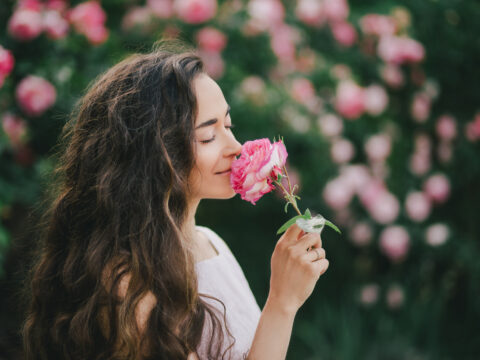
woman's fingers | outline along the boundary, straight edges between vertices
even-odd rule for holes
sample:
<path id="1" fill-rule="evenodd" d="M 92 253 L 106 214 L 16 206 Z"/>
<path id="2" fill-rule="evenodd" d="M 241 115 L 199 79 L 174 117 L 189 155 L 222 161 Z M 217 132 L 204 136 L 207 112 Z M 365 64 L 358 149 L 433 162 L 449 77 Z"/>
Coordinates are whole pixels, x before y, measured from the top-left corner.
<path id="1" fill-rule="evenodd" d="M 295 246 L 300 248 L 306 251 L 308 249 L 312 247 L 319 248 L 323 247 L 322 246 L 322 242 L 319 234 L 317 233 L 307 233 L 301 237 L 297 242 Z"/>
<path id="2" fill-rule="evenodd" d="M 299 238 L 301 238 L 304 233 L 302 229 L 295 223 L 289 227 L 286 231 L 282 237 L 282 239 L 286 239 L 283 241 L 290 243 L 295 243 L 297 242 Z"/>
<path id="3" fill-rule="evenodd" d="M 315 262 L 326 258 L 326 253 L 324 249 L 322 248 L 313 248 L 309 251 L 305 251 L 305 254 L 301 257 L 306 261 L 311 262 Z"/>

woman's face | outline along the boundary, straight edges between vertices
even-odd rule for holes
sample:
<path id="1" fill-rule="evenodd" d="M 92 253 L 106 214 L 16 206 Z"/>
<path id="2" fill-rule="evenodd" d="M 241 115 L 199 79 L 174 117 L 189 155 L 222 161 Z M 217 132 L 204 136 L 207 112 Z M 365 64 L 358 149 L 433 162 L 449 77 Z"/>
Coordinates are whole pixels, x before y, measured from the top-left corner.
<path id="1" fill-rule="evenodd" d="M 241 145 L 235 138 L 230 128 L 232 124 L 228 105 L 218 84 L 206 74 L 200 74 L 192 81 L 197 100 L 198 112 L 195 122 L 195 157 L 196 165 L 190 174 L 189 181 L 191 196 L 199 200 L 204 198 L 217 199 L 232 198 L 235 194 L 230 184 L 230 173 L 231 163 L 241 151 Z"/>

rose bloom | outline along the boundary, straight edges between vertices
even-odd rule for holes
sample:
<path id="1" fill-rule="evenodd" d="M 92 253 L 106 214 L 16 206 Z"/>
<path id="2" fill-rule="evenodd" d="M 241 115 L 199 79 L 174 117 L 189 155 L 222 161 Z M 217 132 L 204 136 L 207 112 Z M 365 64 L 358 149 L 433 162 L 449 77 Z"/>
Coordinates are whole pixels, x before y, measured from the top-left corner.
<path id="1" fill-rule="evenodd" d="M 409 62 L 413 63 L 420 62 L 425 57 L 425 51 L 423 46 L 418 42 L 410 38 L 393 36 L 381 36 L 377 48 L 378 56 L 387 63 L 390 63 L 398 65 Z"/>
<path id="2" fill-rule="evenodd" d="M 349 13 L 349 6 L 347 0 L 324 0 L 323 3 L 325 13 L 329 21 L 339 21 L 344 20 L 348 17 Z"/>
<path id="3" fill-rule="evenodd" d="M 106 41 L 108 37 L 108 31 L 105 27 L 106 15 L 98 1 L 88 1 L 81 3 L 69 11 L 67 17 L 74 27 L 76 31 L 86 36 L 89 41 L 94 45 L 98 45 Z"/>
<path id="4" fill-rule="evenodd" d="M 373 14 L 367 14 L 360 19 L 360 27 L 363 33 L 369 35 L 374 35 L 378 36 L 387 35 L 391 35 L 395 34 L 397 27 L 395 21 L 392 17 L 383 15 Z"/>
<path id="5" fill-rule="evenodd" d="M 356 84 L 352 81 L 341 81 L 337 87 L 336 92 L 335 107 L 339 113 L 339 114 L 348 119 L 355 119 L 359 117 L 365 110 L 364 89 Z"/>
<path id="6" fill-rule="evenodd" d="M 8 75 L 12 70 L 14 66 L 15 61 L 11 51 L 8 50 L 4 48 L 0 45 L 0 75 Z"/>
<path id="7" fill-rule="evenodd" d="M 26 8 L 18 8 L 13 14 L 8 23 L 8 31 L 11 36 L 18 40 L 23 41 L 27 41 L 37 37 L 42 32 L 43 28 L 42 15 L 39 10 L 34 10 Z"/>
<path id="8" fill-rule="evenodd" d="M 426 229 L 425 236 L 426 241 L 429 245 L 434 247 L 442 245 L 447 241 L 450 232 L 448 226 L 445 226 L 447 225 L 441 223 L 437 223 L 430 226 Z"/>
<path id="9" fill-rule="evenodd" d="M 53 10 L 49 10 L 43 13 L 43 23 L 44 29 L 49 37 L 53 39 L 61 39 L 66 37 L 69 29 L 69 24 L 67 20 L 63 18 L 59 11 Z"/>
<path id="10" fill-rule="evenodd" d="M 259 29 L 260 30 L 274 29 L 278 25 L 282 23 L 285 16 L 285 8 L 280 0 L 251 0 L 248 2 L 247 9 L 248 13 Z"/>
<path id="11" fill-rule="evenodd" d="M 437 119 L 435 128 L 438 136 L 443 140 L 445 141 L 449 141 L 453 140 L 457 136 L 456 121 L 452 116 L 447 115 L 443 115 Z"/>
<path id="12" fill-rule="evenodd" d="M 21 118 L 13 115 L 9 113 L 5 113 L 2 118 L 2 127 L 4 132 L 9 139 L 13 147 L 18 147 L 25 143 L 24 142 L 26 136 L 27 130 L 27 125 L 25 121 Z"/>
<path id="13" fill-rule="evenodd" d="M 166 19 L 172 17 L 174 12 L 173 9 L 173 4 L 172 0 L 147 0 L 147 6 L 152 12 L 155 16 L 162 19 Z"/>
<path id="14" fill-rule="evenodd" d="M 288 155 L 285 147 L 282 141 L 278 141 L 272 144 L 267 138 L 249 141 L 243 144 L 240 157 L 232 163 L 230 179 L 233 188 L 235 192 L 240 194 L 243 200 L 250 201 L 253 205 L 265 194 L 274 189 L 273 180 L 276 180 L 277 176 L 282 173 L 282 169 L 285 164 Z"/>
<path id="15" fill-rule="evenodd" d="M 225 34 L 218 30 L 212 27 L 205 27 L 196 33 L 196 38 L 197 42 L 201 48 L 207 51 L 217 52 L 221 52 L 225 47 L 227 43 L 227 38 Z"/>
<path id="16" fill-rule="evenodd" d="M 386 108 L 388 104 L 389 100 L 387 93 L 383 87 L 379 85 L 369 85 L 365 90 L 365 95 L 364 99 L 366 112 L 370 114 L 375 116 L 381 114 Z"/>
<path id="17" fill-rule="evenodd" d="M 340 175 L 353 189 L 357 194 L 361 192 L 371 180 L 371 177 L 369 169 L 366 165 L 360 164 L 356 164 L 354 165 L 345 165 L 340 167 L 339 171 Z"/>
<path id="18" fill-rule="evenodd" d="M 371 217 L 378 223 L 383 225 L 392 223 L 398 216 L 400 209 L 400 205 L 398 199 L 394 195 L 387 191 L 383 191 L 375 198 L 373 200 L 372 204 L 367 209 Z"/>
<path id="19" fill-rule="evenodd" d="M 430 214 L 431 208 L 431 204 L 430 200 L 424 193 L 420 191 L 410 192 L 407 196 L 405 202 L 405 209 L 408 217 L 412 220 L 416 222 L 421 222 L 428 218 Z"/>
<path id="20" fill-rule="evenodd" d="M 271 32 L 270 37 L 270 43 L 272 50 L 277 57 L 281 62 L 294 62 L 295 60 L 296 46 L 295 48 L 296 43 L 300 40 L 300 35 L 297 29 L 291 26 L 284 24 L 275 27 L 275 30 Z"/>
<path id="21" fill-rule="evenodd" d="M 225 67 L 224 61 L 221 55 L 217 52 L 205 51 L 201 50 L 198 52 L 204 62 L 207 74 L 214 79 L 219 79 L 223 75 Z"/>
<path id="22" fill-rule="evenodd" d="M 355 224 L 349 233 L 351 241 L 357 246 L 362 247 L 369 245 L 371 243 L 373 235 L 373 231 L 371 225 L 366 222 L 360 222 Z"/>
<path id="23" fill-rule="evenodd" d="M 337 177 L 327 182 L 324 188 L 322 193 L 322 197 L 329 207 L 333 209 L 338 211 L 344 209 L 348 206 L 352 199 L 354 195 L 354 189 L 350 185 L 345 179 L 341 177 Z"/>
<path id="24" fill-rule="evenodd" d="M 428 154 L 418 153 L 414 153 L 410 158 L 409 165 L 410 171 L 415 175 L 420 176 L 425 174 L 430 170 L 431 166 L 430 155 Z"/>
<path id="25" fill-rule="evenodd" d="M 136 28 L 142 32 L 146 33 L 150 33 L 150 28 L 152 17 L 152 12 L 150 8 L 144 6 L 140 7 L 141 6 L 137 6 L 129 9 L 125 14 L 122 20 L 122 29 L 126 31 Z"/>
<path id="26" fill-rule="evenodd" d="M 408 253 L 410 245 L 410 237 L 408 233 L 405 228 L 401 226 L 396 225 L 394 226 L 390 226 L 386 228 L 381 232 L 380 237 L 380 242 L 379 244 L 381 252 L 385 255 L 394 263 L 398 263 L 404 260 Z"/>
<path id="27" fill-rule="evenodd" d="M 376 134 L 378 135 L 373 135 L 368 138 L 364 146 L 366 154 L 370 161 L 374 162 L 377 161 L 385 161 L 388 156 L 390 155 L 391 151 L 391 139 L 389 135 L 385 134 Z"/>
<path id="28" fill-rule="evenodd" d="M 345 138 L 341 138 L 333 141 L 331 145 L 330 154 L 333 162 L 339 164 L 348 163 L 352 159 L 355 154 L 355 149 L 351 141 Z"/>
<path id="29" fill-rule="evenodd" d="M 431 176 L 424 182 L 423 187 L 424 191 L 433 202 L 437 203 L 441 203 L 445 202 L 448 198 L 450 193 L 450 183 L 447 177 L 444 174 L 438 173 Z"/>
<path id="30" fill-rule="evenodd" d="M 311 81 L 305 78 L 295 78 L 292 82 L 291 86 L 290 93 L 293 99 L 302 104 L 306 104 L 310 101 L 315 97 L 315 90 Z"/>
<path id="31" fill-rule="evenodd" d="M 298 19 L 304 23 L 315 27 L 319 27 L 325 23 L 326 16 L 322 2 L 315 0 L 298 0 L 295 10 L 295 13 Z"/>
<path id="32" fill-rule="evenodd" d="M 26 76 L 18 85 L 16 89 L 16 98 L 18 103 L 25 113 L 31 116 L 39 116 L 54 104 L 56 100 L 56 91 L 54 86 L 46 80 L 37 76 Z"/>
<path id="33" fill-rule="evenodd" d="M 389 309 L 394 310 L 399 308 L 404 304 L 405 296 L 403 289 L 398 285 L 391 285 L 387 291 L 386 298 L 387 305 Z"/>
<path id="34" fill-rule="evenodd" d="M 380 288 L 377 284 L 368 284 L 364 286 L 363 286 L 360 292 L 359 300 L 362 305 L 366 306 L 370 306 L 375 304 L 378 300 Z"/>
<path id="35" fill-rule="evenodd" d="M 405 81 L 403 73 L 401 69 L 396 65 L 390 64 L 386 64 L 388 65 L 383 66 L 380 71 L 380 75 L 387 85 L 391 87 L 392 88 L 397 89 L 403 86 Z"/>
<path id="36" fill-rule="evenodd" d="M 423 123 L 427 120 L 430 115 L 431 102 L 431 98 L 426 94 L 421 92 L 415 94 L 412 102 L 410 112 L 411 110 L 411 115 L 414 120 L 419 123 Z"/>
<path id="37" fill-rule="evenodd" d="M 331 25 L 331 29 L 334 39 L 341 45 L 347 47 L 352 46 L 356 42 L 357 38 L 357 33 L 354 27 L 349 22 L 345 21 L 336 21 Z"/>
<path id="38" fill-rule="evenodd" d="M 191 24 L 196 24 L 205 22 L 213 18 L 217 11 L 217 0 L 174 0 L 173 7 L 175 12 L 180 19 L 185 22 Z"/>
<path id="39" fill-rule="evenodd" d="M 326 137 L 333 137 L 337 136 L 341 134 L 343 130 L 343 122 L 341 118 L 334 114 L 326 114 L 321 116 L 317 120 L 317 124 L 319 128 L 321 133 Z"/>
<path id="40" fill-rule="evenodd" d="M 479 139 L 480 139 L 480 113 L 477 113 L 472 121 L 468 122 L 465 126 L 465 135 L 468 140 L 473 142 Z"/>

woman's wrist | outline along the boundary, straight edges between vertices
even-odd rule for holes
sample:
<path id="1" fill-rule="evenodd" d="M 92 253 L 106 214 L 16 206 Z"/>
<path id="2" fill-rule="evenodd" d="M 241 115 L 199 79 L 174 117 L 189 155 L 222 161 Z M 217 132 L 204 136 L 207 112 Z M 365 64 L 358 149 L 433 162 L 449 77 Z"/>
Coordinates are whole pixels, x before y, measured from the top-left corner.
<path id="1" fill-rule="evenodd" d="M 278 314 L 283 316 L 290 317 L 294 318 L 295 317 L 297 312 L 298 312 L 298 308 L 285 304 L 284 304 L 274 297 L 270 295 L 269 295 L 265 304 L 264 309 Z"/>

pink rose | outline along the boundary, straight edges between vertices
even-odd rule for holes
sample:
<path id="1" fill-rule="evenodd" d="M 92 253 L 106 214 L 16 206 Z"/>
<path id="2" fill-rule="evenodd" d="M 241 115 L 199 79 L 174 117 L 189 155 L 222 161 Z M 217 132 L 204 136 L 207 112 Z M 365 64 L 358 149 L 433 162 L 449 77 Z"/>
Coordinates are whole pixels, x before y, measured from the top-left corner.
<path id="1" fill-rule="evenodd" d="M 321 133 L 326 137 L 335 137 L 341 134 L 343 130 L 343 122 L 341 118 L 334 114 L 326 114 L 321 116 L 317 119 L 317 123 Z"/>
<path id="2" fill-rule="evenodd" d="M 15 61 L 11 51 L 8 50 L 4 48 L 0 45 L 0 75 L 8 75 L 12 70 L 14 66 Z"/>
<path id="3" fill-rule="evenodd" d="M 16 89 L 16 98 L 18 103 L 25 113 L 31 116 L 38 116 L 40 115 L 54 104 L 56 99 L 56 91 L 54 86 L 46 80 L 37 76 L 26 76 L 18 85 Z"/>
<path id="4" fill-rule="evenodd" d="M 90 42 L 95 45 L 101 44 L 107 40 L 109 33 L 105 27 L 106 15 L 98 1 L 88 1 L 82 3 L 71 9 L 68 15 L 69 20 L 73 25 L 76 31 L 86 36 L 89 41 Z"/>
<path id="5" fill-rule="evenodd" d="M 443 115 L 437 119 L 436 126 L 436 130 L 437 134 L 440 138 L 441 139 L 445 141 L 449 141 L 454 140 L 457 134 L 456 121 L 452 116 L 447 115 Z"/>
<path id="6" fill-rule="evenodd" d="M 315 0 L 298 0 L 295 10 L 295 14 L 299 20 L 308 25 L 319 27 L 325 22 L 326 16 L 322 2 Z"/>
<path id="7" fill-rule="evenodd" d="M 425 233 L 425 237 L 427 244 L 434 247 L 442 245 L 447 241 L 449 236 L 450 236 L 450 232 L 448 226 L 442 223 L 438 223 L 431 225 L 426 229 Z"/>
<path id="8" fill-rule="evenodd" d="M 447 177 L 444 174 L 438 173 L 431 176 L 424 182 L 423 187 L 424 191 L 433 202 L 437 203 L 441 203 L 445 202 L 448 198 L 450 193 L 450 183 Z"/>
<path id="9" fill-rule="evenodd" d="M 365 106 L 366 112 L 372 115 L 376 116 L 382 113 L 386 108 L 388 104 L 389 100 L 387 93 L 383 87 L 379 85 L 369 85 L 365 90 Z"/>
<path id="10" fill-rule="evenodd" d="M 400 210 L 400 205 L 398 199 L 391 193 L 387 191 L 383 191 L 375 198 L 370 207 L 366 208 L 369 212 L 371 217 L 378 223 L 383 225 L 391 223 L 397 218 Z"/>
<path id="11" fill-rule="evenodd" d="M 346 0 L 323 0 L 324 9 L 325 13 L 329 21 L 339 21 L 344 20 L 348 17 L 349 13 L 349 6 Z"/>
<path id="12" fill-rule="evenodd" d="M 284 19 L 285 15 L 285 8 L 280 0 L 249 0 L 247 7 L 247 11 L 258 30 L 266 30 L 274 28 L 282 23 Z"/>
<path id="13" fill-rule="evenodd" d="M 327 205 L 334 210 L 339 211 L 344 209 L 348 206 L 352 199 L 355 193 L 353 186 L 351 186 L 345 178 L 341 177 L 337 177 L 329 181 L 325 186 L 322 193 L 322 196 Z"/>
<path id="14" fill-rule="evenodd" d="M 374 14 L 367 14 L 360 19 L 360 26 L 363 33 L 369 35 L 374 35 L 378 36 L 387 35 L 392 35 L 396 32 L 397 28 L 395 20 L 389 16 Z"/>
<path id="15" fill-rule="evenodd" d="M 339 113 L 339 114 L 348 119 L 355 119 L 359 117 L 365 110 L 365 102 L 364 98 L 365 96 L 364 89 L 351 81 L 343 81 L 338 84 L 336 91 L 335 107 Z"/>
<path id="16" fill-rule="evenodd" d="M 227 43 L 227 38 L 225 34 L 218 30 L 212 27 L 206 27 L 197 32 L 196 37 L 197 42 L 201 48 L 207 51 L 217 52 L 221 52 L 225 47 Z"/>
<path id="17" fill-rule="evenodd" d="M 43 13 L 43 23 L 44 29 L 49 37 L 53 39 L 60 39 L 65 38 L 68 32 L 69 28 L 69 23 L 61 15 L 59 11 L 53 10 L 49 10 Z"/>
<path id="18" fill-rule="evenodd" d="M 403 289 L 403 288 L 398 285 L 393 285 L 389 287 L 389 288 L 386 295 L 386 299 L 387 305 L 391 310 L 395 310 L 401 307 L 404 303 L 405 299 L 405 295 Z"/>
<path id="19" fill-rule="evenodd" d="M 270 41 L 271 46 L 272 50 L 277 57 L 280 61 L 289 62 L 295 62 L 296 45 L 301 37 L 297 29 L 291 26 L 284 24 L 275 27 L 274 31 L 271 32 Z"/>
<path id="20" fill-rule="evenodd" d="M 428 218 L 430 214 L 431 208 L 431 204 L 430 200 L 424 193 L 420 191 L 410 192 L 407 196 L 405 202 L 405 209 L 408 217 L 412 220 L 416 222 L 421 222 Z"/>
<path id="21" fill-rule="evenodd" d="M 356 42 L 357 38 L 357 33 L 355 29 L 349 22 L 343 21 L 336 21 L 331 25 L 331 29 L 334 39 L 341 45 L 347 47 L 352 46 Z"/>
<path id="22" fill-rule="evenodd" d="M 385 83 L 392 88 L 397 89 L 403 86 L 405 81 L 403 73 L 401 69 L 396 65 L 390 64 L 388 64 L 381 68 L 380 73 L 381 76 Z"/>
<path id="23" fill-rule="evenodd" d="M 309 79 L 303 78 L 295 78 L 292 82 L 290 92 L 293 99 L 302 104 L 308 104 L 315 96 L 315 90 L 313 85 Z"/>
<path id="24" fill-rule="evenodd" d="M 352 159 L 355 154 L 355 149 L 353 143 L 347 139 L 343 138 L 338 138 L 333 141 L 331 145 L 330 154 L 333 162 L 338 164 L 342 164 L 347 163 Z"/>
<path id="25" fill-rule="evenodd" d="M 211 19 L 215 16 L 217 9 L 217 0 L 174 0 L 174 5 L 173 3 L 174 10 L 178 17 L 183 21 L 190 24 L 196 24 L 205 22 Z"/>
<path id="26" fill-rule="evenodd" d="M 159 18 L 164 19 L 172 17 L 174 12 L 172 0 L 147 0 L 147 6 L 152 12 L 155 16 Z"/>
<path id="27" fill-rule="evenodd" d="M 27 41 L 36 38 L 42 32 L 43 28 L 42 15 L 40 10 L 35 10 L 31 9 L 24 7 L 26 8 L 18 8 L 13 14 L 8 23 L 8 31 L 12 37 L 18 40 L 23 41 Z"/>
<path id="28" fill-rule="evenodd" d="M 372 242 L 373 232 L 371 225 L 366 222 L 359 222 L 354 225 L 349 234 L 352 242 L 359 247 L 363 247 L 368 245 Z"/>
<path id="29" fill-rule="evenodd" d="M 225 67 L 224 61 L 220 53 L 216 52 L 199 50 L 201 51 L 198 52 L 201 57 L 204 63 L 207 74 L 214 79 L 218 79 L 223 75 Z"/>
<path id="30" fill-rule="evenodd" d="M 282 169 L 285 164 L 288 155 L 285 147 L 282 141 L 278 141 L 272 144 L 267 138 L 249 141 L 243 144 L 240 157 L 233 162 L 231 168 L 231 184 L 235 192 L 240 194 L 243 200 L 250 201 L 253 205 L 257 201 L 265 194 L 274 189 L 272 182 L 282 173 Z"/>
<path id="31" fill-rule="evenodd" d="M 409 62 L 414 63 L 422 61 L 425 56 L 425 51 L 423 46 L 417 41 L 407 37 L 387 36 L 381 36 L 377 49 L 378 56 L 387 63 L 390 63 L 398 65 Z"/>
<path id="32" fill-rule="evenodd" d="M 122 29 L 127 31 L 135 28 L 141 32 L 145 33 L 149 33 L 151 30 L 152 17 L 152 13 L 151 9 L 145 6 L 141 7 L 137 6 L 129 9 L 122 19 Z"/>
<path id="33" fill-rule="evenodd" d="M 3 115 L 2 122 L 3 131 L 7 136 L 9 138 L 10 142 L 14 148 L 17 148 L 24 144 L 27 131 L 27 125 L 25 121 L 21 118 L 8 113 Z"/>
<path id="34" fill-rule="evenodd" d="M 410 237 L 408 233 L 403 226 L 394 225 L 396 226 L 390 226 L 386 228 L 381 232 L 380 237 L 380 244 L 379 242 L 380 249 L 392 262 L 397 263 L 403 261 L 407 255 L 410 245 Z"/>
<path id="35" fill-rule="evenodd" d="M 362 305 L 367 306 L 371 306 L 375 304 L 378 300 L 380 288 L 379 285 L 375 284 L 369 284 L 364 286 L 363 286 L 360 292 L 359 296 L 359 300 Z"/>
<path id="36" fill-rule="evenodd" d="M 365 151 L 369 160 L 373 162 L 378 161 L 385 161 L 388 156 L 390 155 L 391 151 L 391 139 L 388 134 L 380 133 L 382 134 L 373 135 L 368 138 L 365 144 Z"/>
<path id="37" fill-rule="evenodd" d="M 414 98 L 412 102 L 410 111 L 412 116 L 415 121 L 419 123 L 423 123 L 427 121 L 428 117 L 430 116 L 431 100 L 430 96 L 423 92 L 419 92 L 414 95 Z"/>

